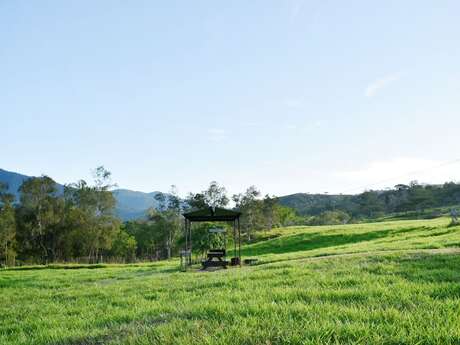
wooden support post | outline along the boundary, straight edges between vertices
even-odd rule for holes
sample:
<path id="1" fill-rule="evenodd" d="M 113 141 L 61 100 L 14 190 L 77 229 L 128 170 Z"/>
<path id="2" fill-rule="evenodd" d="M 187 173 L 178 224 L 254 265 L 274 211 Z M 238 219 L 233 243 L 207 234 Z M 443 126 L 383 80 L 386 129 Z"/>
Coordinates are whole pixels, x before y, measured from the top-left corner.
<path id="1" fill-rule="evenodd" d="M 188 219 L 184 218 L 184 231 L 185 243 L 184 250 L 187 251 L 188 249 L 188 242 L 187 225 L 187 220 Z"/>
<path id="2" fill-rule="evenodd" d="M 225 228 L 224 231 L 225 229 L 224 236 L 224 246 L 225 254 L 224 258 L 226 258 L 227 254 L 227 232 Z"/>
<path id="3" fill-rule="evenodd" d="M 192 265 L 192 238 L 191 223 L 193 222 L 189 221 L 189 239 L 190 255 L 190 260 L 189 264 Z"/>
<path id="4" fill-rule="evenodd" d="M 233 257 L 236 257 L 236 251 L 237 253 L 236 249 L 237 245 L 236 230 L 236 220 L 233 220 L 233 236 L 234 246 L 234 250 Z"/>
<path id="5" fill-rule="evenodd" d="M 240 220 L 239 215 L 237 219 L 238 229 L 238 243 L 239 249 L 238 247 L 239 253 L 239 262 L 241 268 L 241 237 L 240 224 Z"/>

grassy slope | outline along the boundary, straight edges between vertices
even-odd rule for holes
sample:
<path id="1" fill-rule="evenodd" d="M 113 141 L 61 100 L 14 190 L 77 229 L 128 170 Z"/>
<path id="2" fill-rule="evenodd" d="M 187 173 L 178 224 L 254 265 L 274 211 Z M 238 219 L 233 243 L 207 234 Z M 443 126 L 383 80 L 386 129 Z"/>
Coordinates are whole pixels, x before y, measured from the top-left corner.
<path id="1" fill-rule="evenodd" d="M 110 344 L 324 344 L 351 343 L 372 344 L 376 343 L 397 344 L 460 344 L 460 256 L 454 251 L 460 242 L 460 227 L 447 228 L 447 219 L 426 221 L 407 221 L 343 226 L 276 229 L 265 236 L 274 238 L 256 243 L 244 249 L 245 253 L 260 258 L 260 265 L 210 273 L 178 273 L 175 262 L 140 265 L 112 266 L 95 268 L 10 270 L 0 272 L 0 344 L 46 344 L 57 345 Z M 429 248 L 450 248 L 439 254 Z"/>
<path id="2" fill-rule="evenodd" d="M 244 248 L 241 255 L 248 256 L 255 256 L 263 263 L 276 261 L 297 259 L 306 257 L 332 255 L 348 253 L 359 253 L 381 251 L 393 251 L 419 249 L 432 249 L 450 247 L 460 247 L 460 235 L 458 227 L 447 228 L 449 221 L 446 217 L 432 220 L 412 220 L 362 224 L 354 224 L 338 226 L 294 227 L 278 229 L 259 237 L 258 242 Z"/>

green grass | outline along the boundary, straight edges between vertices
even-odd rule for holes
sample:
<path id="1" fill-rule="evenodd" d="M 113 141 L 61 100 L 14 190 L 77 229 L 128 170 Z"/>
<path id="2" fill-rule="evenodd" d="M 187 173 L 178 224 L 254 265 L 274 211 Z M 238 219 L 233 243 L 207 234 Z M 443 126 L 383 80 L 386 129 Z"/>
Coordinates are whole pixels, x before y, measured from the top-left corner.
<path id="1" fill-rule="evenodd" d="M 178 272 L 177 261 L 132 265 L 105 265 L 93 268 L 84 266 L 67 269 L 61 266 L 0 271 L 0 344 L 39 344 L 62 345 L 113 344 L 460 344 L 460 255 L 456 254 L 460 243 L 460 227 L 447 227 L 448 219 L 407 221 L 339 226 L 278 228 L 259 237 L 257 242 L 242 249 L 245 255 L 259 257 L 259 265 L 211 272 Z"/>
<path id="2" fill-rule="evenodd" d="M 420 249 L 433 249 L 455 247 L 460 247 L 460 234 L 459 227 L 447 227 L 450 222 L 449 218 L 439 218 L 432 220 L 398 221 L 362 224 L 355 224 L 335 226 L 293 227 L 275 230 L 266 234 L 260 234 L 257 243 L 246 246 L 242 251 L 242 255 L 256 257 L 263 263 L 317 256 L 384 251 L 402 251 Z"/>

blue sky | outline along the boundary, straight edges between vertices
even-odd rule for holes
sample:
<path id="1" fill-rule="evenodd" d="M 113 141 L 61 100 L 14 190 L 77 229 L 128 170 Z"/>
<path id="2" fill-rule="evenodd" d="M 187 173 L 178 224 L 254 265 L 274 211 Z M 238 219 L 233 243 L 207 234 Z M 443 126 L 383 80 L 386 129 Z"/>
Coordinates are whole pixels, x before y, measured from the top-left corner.
<path id="1" fill-rule="evenodd" d="M 460 116 L 460 1 L 409 1 L 262 1 L 0 1 L 0 168 L 32 175 L 47 174 L 63 184 L 89 177 L 90 170 L 101 164 L 107 167 L 120 187 L 143 191 L 166 190 L 175 183 L 181 194 L 204 189 L 212 179 L 224 184 L 231 193 L 240 192 L 250 185 L 256 185 L 264 192 L 280 195 L 298 192 L 358 192 L 366 188 L 379 188 L 416 179 L 422 182 L 460 181 L 459 142 Z"/>

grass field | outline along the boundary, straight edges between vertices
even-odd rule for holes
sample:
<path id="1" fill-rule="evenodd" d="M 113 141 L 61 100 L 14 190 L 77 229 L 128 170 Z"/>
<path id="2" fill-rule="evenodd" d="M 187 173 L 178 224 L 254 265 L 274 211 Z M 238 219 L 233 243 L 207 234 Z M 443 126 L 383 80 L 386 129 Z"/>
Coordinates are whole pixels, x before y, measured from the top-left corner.
<path id="1" fill-rule="evenodd" d="M 460 227 L 447 227 L 448 219 L 421 220 L 338 226 L 281 228 L 259 235 L 258 242 L 243 248 L 243 255 L 259 258 L 259 265 L 211 272 L 178 272 L 177 261 L 135 265 L 113 265 L 68 269 L 58 266 L 50 268 L 32 268 L 0 271 L 0 344 L 39 344 L 64 345 L 115 344 L 460 344 L 460 248 Z"/>

